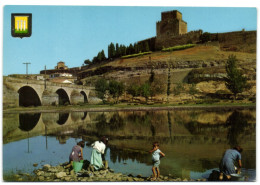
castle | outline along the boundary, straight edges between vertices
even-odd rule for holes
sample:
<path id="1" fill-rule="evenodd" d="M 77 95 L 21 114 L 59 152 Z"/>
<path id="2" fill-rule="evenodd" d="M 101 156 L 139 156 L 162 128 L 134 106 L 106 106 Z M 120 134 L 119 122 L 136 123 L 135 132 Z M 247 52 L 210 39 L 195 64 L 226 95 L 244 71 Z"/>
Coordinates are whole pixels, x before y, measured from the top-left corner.
<path id="1" fill-rule="evenodd" d="M 161 15 L 161 21 L 156 22 L 156 37 L 149 38 L 145 40 L 139 41 L 138 44 L 143 45 L 147 42 L 149 46 L 151 51 L 157 51 L 161 49 L 178 45 L 191 44 L 201 43 L 201 36 L 204 32 L 201 30 L 187 32 L 187 22 L 182 20 L 182 13 L 176 10 L 172 11 L 162 12 Z M 209 41 L 216 41 L 219 46 L 221 50 L 230 51 L 255 52 L 256 50 L 256 31 L 247 31 L 244 30 L 240 31 L 224 33 L 211 33 L 210 36 Z M 254 47 L 249 48 L 244 45 L 249 44 Z"/>
<path id="2" fill-rule="evenodd" d="M 182 20 L 182 15 L 179 11 L 175 10 L 174 11 L 162 12 L 161 15 L 161 21 L 158 21 L 156 24 L 156 31 L 157 39 L 163 39 L 168 37 L 172 37 L 184 34 L 188 33 L 187 32 L 187 24 L 186 22 Z"/>

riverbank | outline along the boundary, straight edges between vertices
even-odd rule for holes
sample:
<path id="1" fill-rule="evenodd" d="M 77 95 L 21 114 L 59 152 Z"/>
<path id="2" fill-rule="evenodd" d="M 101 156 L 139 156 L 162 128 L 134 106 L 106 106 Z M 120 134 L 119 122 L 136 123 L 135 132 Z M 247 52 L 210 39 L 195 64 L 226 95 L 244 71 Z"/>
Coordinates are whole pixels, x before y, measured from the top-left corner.
<path id="1" fill-rule="evenodd" d="M 102 112 L 125 111 L 145 111 L 168 110 L 174 110 L 197 109 L 220 109 L 224 110 L 235 109 L 239 109 L 244 108 L 253 109 L 257 108 L 255 103 L 247 103 L 249 104 L 241 103 L 222 103 L 220 104 L 189 104 L 185 105 L 171 104 L 165 104 L 143 105 L 127 104 L 105 105 L 79 105 L 57 106 L 47 106 L 29 107 L 25 107 L 7 108 L 3 110 L 3 113 L 30 113 L 53 112 L 87 112 Z"/>
<path id="2" fill-rule="evenodd" d="M 24 182 L 22 181 L 45 182 L 134 182 L 157 181 L 171 182 L 182 181 L 187 182 L 190 181 L 207 181 L 207 179 L 190 179 L 184 178 L 184 179 L 173 177 L 175 176 L 170 174 L 166 176 L 159 175 L 161 176 L 155 180 L 152 180 L 152 177 L 145 177 L 140 174 L 136 176 L 129 174 L 116 173 L 113 169 L 105 169 L 98 171 L 91 172 L 88 168 L 89 161 L 84 161 L 83 169 L 77 173 L 72 169 L 68 169 L 64 168 L 68 163 L 64 163 L 57 166 L 52 166 L 48 164 L 43 165 L 43 167 L 36 170 L 34 170 L 34 176 L 30 176 L 29 174 L 20 174 L 14 175 L 13 181 L 17 181 Z M 38 164 L 34 164 L 35 167 Z"/>

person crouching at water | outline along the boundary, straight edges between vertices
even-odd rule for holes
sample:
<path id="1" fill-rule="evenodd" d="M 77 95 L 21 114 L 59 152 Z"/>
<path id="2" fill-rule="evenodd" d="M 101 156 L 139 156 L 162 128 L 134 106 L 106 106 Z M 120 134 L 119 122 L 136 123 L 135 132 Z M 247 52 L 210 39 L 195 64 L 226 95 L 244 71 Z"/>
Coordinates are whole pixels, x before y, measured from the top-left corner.
<path id="1" fill-rule="evenodd" d="M 90 165 L 91 163 L 91 167 L 94 167 L 95 170 L 98 170 L 104 167 L 102 159 L 102 155 L 104 155 L 107 143 L 108 143 L 108 137 L 107 139 L 104 135 L 99 141 L 96 141 L 91 145 L 93 149 L 92 151 Z"/>
<path id="2" fill-rule="evenodd" d="M 65 167 L 67 168 L 72 166 L 73 165 L 73 161 L 78 162 L 81 160 L 83 160 L 83 149 L 85 145 L 85 142 L 83 141 L 81 141 L 76 144 L 78 145 L 73 146 L 72 150 L 69 157 L 69 164 Z"/>
<path id="3" fill-rule="evenodd" d="M 164 157 L 165 155 L 165 154 L 161 152 L 159 148 L 159 144 L 158 142 L 154 142 L 153 145 L 153 149 L 148 152 L 152 153 L 152 158 L 153 166 L 152 168 L 153 176 L 152 180 L 156 180 L 154 179 L 159 178 L 160 174 L 159 168 L 160 162 L 160 156 Z M 156 173 L 157 171 L 157 175 Z"/>
<path id="4" fill-rule="evenodd" d="M 226 150 L 223 156 L 219 166 L 220 172 L 219 180 L 223 180 L 223 175 L 225 175 L 229 181 L 231 178 L 231 174 L 235 174 L 238 173 L 239 175 L 242 167 L 241 156 L 241 154 L 243 150 L 240 146 L 237 146 L 232 149 L 230 149 Z M 235 162 L 239 163 L 238 164 L 238 167 L 236 172 Z"/>

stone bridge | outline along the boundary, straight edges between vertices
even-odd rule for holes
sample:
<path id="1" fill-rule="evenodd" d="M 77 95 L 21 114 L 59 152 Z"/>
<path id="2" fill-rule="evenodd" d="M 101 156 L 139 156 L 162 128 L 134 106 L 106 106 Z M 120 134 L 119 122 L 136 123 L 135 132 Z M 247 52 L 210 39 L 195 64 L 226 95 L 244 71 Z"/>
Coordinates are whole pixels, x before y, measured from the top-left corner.
<path id="1" fill-rule="evenodd" d="M 3 97 L 4 105 L 10 102 L 16 106 L 25 106 L 56 105 L 60 105 L 71 104 L 73 105 L 83 103 L 88 103 L 90 91 L 96 89 L 93 87 L 89 87 L 80 85 L 68 84 L 54 83 L 47 81 L 40 80 L 22 79 L 10 77 L 3 77 L 3 83 L 4 87 L 3 89 L 4 93 Z"/>

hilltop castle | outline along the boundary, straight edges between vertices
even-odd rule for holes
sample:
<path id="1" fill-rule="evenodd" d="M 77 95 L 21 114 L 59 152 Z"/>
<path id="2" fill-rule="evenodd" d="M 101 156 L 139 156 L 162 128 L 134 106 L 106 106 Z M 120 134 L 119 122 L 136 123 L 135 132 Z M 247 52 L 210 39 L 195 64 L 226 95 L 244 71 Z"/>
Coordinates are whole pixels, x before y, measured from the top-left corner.
<path id="1" fill-rule="evenodd" d="M 180 35 L 188 33 L 187 32 L 187 24 L 186 22 L 182 20 L 182 15 L 179 11 L 175 10 L 174 11 L 162 12 L 161 15 L 161 21 L 158 21 L 156 24 L 156 31 L 157 39 L 161 39 Z"/>
<path id="2" fill-rule="evenodd" d="M 187 22 L 182 20 L 182 13 L 176 10 L 172 11 L 162 12 L 161 15 L 161 21 L 156 22 L 156 36 L 145 40 L 139 41 L 138 44 L 145 45 L 146 41 L 149 46 L 151 51 L 162 50 L 160 49 L 178 45 L 182 45 L 191 43 L 195 44 L 201 42 L 201 36 L 204 32 L 201 30 L 187 32 Z M 255 52 L 256 50 L 256 31 L 247 31 L 244 30 L 240 31 L 224 33 L 210 33 L 210 41 L 216 41 L 221 50 L 231 51 L 230 50 L 236 51 L 249 52 Z M 245 44 L 253 44 L 255 47 L 251 48 L 246 47 Z"/>

